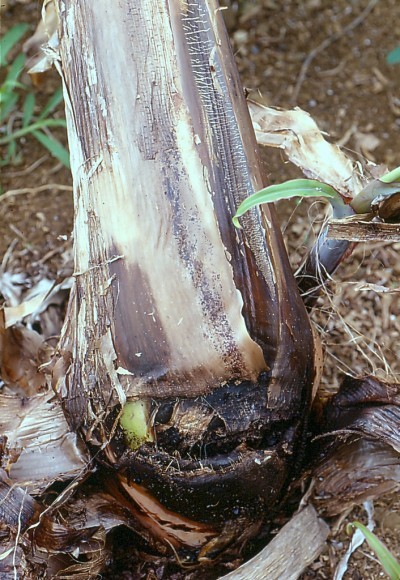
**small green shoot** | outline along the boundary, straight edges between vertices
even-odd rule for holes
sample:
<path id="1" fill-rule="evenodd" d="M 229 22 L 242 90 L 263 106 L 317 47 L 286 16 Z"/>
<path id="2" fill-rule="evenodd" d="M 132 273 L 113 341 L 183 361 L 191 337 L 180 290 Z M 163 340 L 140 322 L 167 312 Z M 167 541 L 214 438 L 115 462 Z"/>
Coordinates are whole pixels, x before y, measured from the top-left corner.
<path id="1" fill-rule="evenodd" d="M 126 442 L 130 449 L 135 450 L 139 448 L 141 444 L 147 441 L 153 441 L 152 435 L 148 428 L 148 412 L 146 402 L 139 400 L 127 402 L 124 406 L 120 418 L 120 425 L 124 433 Z"/>
<path id="2" fill-rule="evenodd" d="M 386 174 L 380 177 L 380 181 L 384 182 L 385 183 L 392 183 L 398 181 L 400 181 L 400 166 L 399 166 L 394 169 Z"/>
<path id="3" fill-rule="evenodd" d="M 371 205 L 375 198 L 379 196 L 384 196 L 388 197 L 400 191 L 400 166 L 399 166 L 378 179 L 370 181 L 353 199 L 347 206 L 340 194 L 332 187 L 316 180 L 306 179 L 299 179 L 291 180 L 275 185 L 269 186 L 251 195 L 241 203 L 233 219 L 234 227 L 241 228 L 238 219 L 252 208 L 261 204 L 274 202 L 295 197 L 323 197 L 328 198 L 333 208 L 335 217 L 342 217 L 348 213 L 342 210 L 350 207 L 358 214 L 371 212 Z"/>
<path id="4" fill-rule="evenodd" d="M 400 191 L 400 166 L 377 179 L 370 181 L 352 200 L 351 205 L 356 213 L 367 213 L 371 211 L 371 205 L 378 196 L 388 197 Z"/>
<path id="5" fill-rule="evenodd" d="M 7 74 L 0 88 L 0 145 L 7 146 L 5 157 L 0 162 L 0 167 L 10 164 L 16 164 L 21 160 L 18 151 L 18 140 L 29 135 L 34 137 L 55 157 L 69 168 L 69 155 L 67 149 L 51 134 L 50 129 L 57 127 L 66 127 L 65 119 L 53 119 L 48 117 L 63 99 L 61 87 L 56 91 L 39 114 L 35 114 L 36 102 L 35 95 L 29 87 L 22 83 L 20 79 L 23 72 L 26 61 L 25 55 L 21 53 L 8 65 L 7 56 L 20 40 L 28 28 L 27 24 L 18 24 L 5 34 L 0 41 L 0 61 L 2 66 L 8 66 Z"/>
<path id="6" fill-rule="evenodd" d="M 269 186 L 257 192 L 250 196 L 241 203 L 233 219 L 234 227 L 241 228 L 238 219 L 252 208 L 261 204 L 274 202 L 295 197 L 324 197 L 330 199 L 331 203 L 343 204 L 341 196 L 330 186 L 316 180 L 304 179 L 297 179 L 287 181 L 281 184 Z"/>
<path id="7" fill-rule="evenodd" d="M 364 525 L 358 522 L 352 522 L 346 527 L 346 531 L 350 536 L 352 527 L 358 528 L 362 532 L 370 547 L 375 553 L 383 568 L 390 578 L 392 580 L 400 580 L 400 564 L 392 554 L 380 540 Z"/>

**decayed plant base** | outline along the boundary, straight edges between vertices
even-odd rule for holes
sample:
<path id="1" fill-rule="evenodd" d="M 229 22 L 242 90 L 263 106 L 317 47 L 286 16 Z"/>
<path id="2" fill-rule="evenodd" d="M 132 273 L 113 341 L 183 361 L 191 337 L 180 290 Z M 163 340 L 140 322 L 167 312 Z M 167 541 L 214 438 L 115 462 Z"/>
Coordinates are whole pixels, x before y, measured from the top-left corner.
<path id="1" fill-rule="evenodd" d="M 47 512 L 22 491 L 8 495 L 12 481 L 3 480 L 10 507 L 25 517 L 5 517 L 13 542 L 33 532 L 35 561 L 18 551 L 18 560 L 8 544 L 2 566 L 28 568 L 43 560 L 51 573 L 56 573 L 59 560 L 47 552 L 79 554 L 81 562 L 70 567 L 69 575 L 100 573 L 109 554 L 105 545 L 106 533 L 122 523 L 135 531 L 137 553 L 131 559 L 142 567 L 143 552 L 159 552 L 147 569 L 168 566 L 177 558 L 179 565 L 213 567 L 220 560 L 239 565 L 242 545 L 259 534 L 299 463 L 306 440 L 305 421 L 316 386 L 317 349 L 287 261 L 273 211 L 250 212 L 241 234 L 235 231 L 230 220 L 242 198 L 261 185 L 253 136 L 221 21 L 214 5 L 172 5 L 155 13 L 153 3 L 144 2 L 132 22 L 154 43 L 144 52 L 140 47 L 128 67 L 119 68 L 108 57 L 109 46 L 100 30 L 110 32 L 107 3 L 96 3 L 96 10 L 71 3 L 68 9 L 60 2 L 62 75 L 65 83 L 75 188 L 76 283 L 72 293 L 68 315 L 52 372 L 53 387 L 62 398 L 70 426 L 80 431 L 98 466 L 96 474 L 74 495 L 77 485 L 73 481 Z M 142 445 L 136 453 L 127 449 L 118 421 L 120 410 L 128 397 L 144 401 L 155 442 Z M 376 399 L 379 383 L 343 405 L 348 406 L 390 405 L 388 434 L 398 422 L 398 394 L 394 385 L 389 398 Z M 344 428 L 373 437 L 364 418 L 351 416 Z M 133 85 L 136 91 L 128 107 L 121 100 L 122 122 L 113 106 L 123 86 L 129 95 Z M 134 36 L 129 31 L 121 41 L 122 53 L 130 56 Z M 113 8 L 113 21 L 124 32 L 124 7 Z M 79 49 L 85 39 L 94 49 L 81 62 Z M 344 431 L 336 415 L 330 426 L 332 433 Z M 78 77 L 72 64 L 81 63 Z M 140 233 L 150 233 L 144 244 Z M 130 68 L 130 79 L 121 73 Z M 394 487 L 397 483 L 388 462 Z M 379 438 L 388 439 L 384 429 Z"/>
<path id="2" fill-rule="evenodd" d="M 105 25 L 103 7 L 80 9 L 79 21 L 61 16 L 60 50 L 64 83 L 68 88 L 67 111 L 76 202 L 75 290 L 59 350 L 71 364 L 58 385 L 71 426 L 79 428 L 94 452 L 117 471 L 121 492 L 143 511 L 143 495 L 149 508 L 142 518 L 143 529 L 150 528 L 156 541 L 172 546 L 189 564 L 220 558 L 227 547 L 240 546 L 261 527 L 265 513 L 273 509 L 289 477 L 294 456 L 302 444 L 304 421 L 310 404 L 315 368 L 312 332 L 287 261 L 273 211 L 265 211 L 266 227 L 258 211 L 250 213 L 240 235 L 233 228 L 231 218 L 239 202 L 262 181 L 247 109 L 232 62 L 225 30 L 216 5 L 174 5 L 155 10 L 153 3 L 142 3 L 133 24 L 154 39 L 150 52 L 141 43 L 132 57 L 130 32 L 121 38 L 121 65 L 109 61 L 102 31 Z M 153 441 L 130 453 L 119 433 L 118 414 L 126 400 L 142 400 Z M 123 124 L 111 112 L 110 105 L 139 83 L 140 90 L 134 90 L 134 107 L 123 109 Z M 75 48 L 89 40 L 96 48 L 77 77 L 73 63 L 82 58 Z M 88 110 L 93 122 L 88 126 L 82 94 L 88 94 L 88 103 L 104 103 L 103 114 Z M 128 7 L 112 11 L 121 28 Z M 286 362 L 288 353 L 296 362 L 291 369 Z M 177 534 L 179 525 L 190 529 L 187 534 Z M 203 535 L 190 539 L 200 525 Z M 85 125 L 89 131 L 83 136 L 78 128 Z M 93 66 L 98 72 L 95 82 L 92 77 Z"/>

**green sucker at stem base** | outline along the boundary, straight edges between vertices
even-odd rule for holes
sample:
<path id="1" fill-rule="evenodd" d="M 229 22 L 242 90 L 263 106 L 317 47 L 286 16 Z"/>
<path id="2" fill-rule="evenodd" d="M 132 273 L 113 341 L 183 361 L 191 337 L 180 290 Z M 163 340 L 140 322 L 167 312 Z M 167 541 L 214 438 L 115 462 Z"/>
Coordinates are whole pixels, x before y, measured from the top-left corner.
<path id="1" fill-rule="evenodd" d="M 129 401 L 124 405 L 120 419 L 120 425 L 123 430 L 128 447 L 135 452 L 143 443 L 155 441 L 149 427 L 148 407 L 146 402 L 142 400 L 135 400 L 133 401 Z"/>

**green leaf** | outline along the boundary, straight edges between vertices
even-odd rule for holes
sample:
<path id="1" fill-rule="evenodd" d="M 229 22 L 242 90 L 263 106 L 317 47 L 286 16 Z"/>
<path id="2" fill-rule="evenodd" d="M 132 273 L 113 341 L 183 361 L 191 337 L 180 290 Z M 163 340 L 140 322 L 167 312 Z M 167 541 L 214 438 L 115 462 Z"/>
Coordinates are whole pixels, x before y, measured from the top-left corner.
<path id="1" fill-rule="evenodd" d="M 7 63 L 7 56 L 10 51 L 18 42 L 23 36 L 28 28 L 28 25 L 25 23 L 20 23 L 11 28 L 0 40 L 0 66 L 5 66 Z"/>
<path id="2" fill-rule="evenodd" d="M 2 123 L 7 119 L 18 100 L 18 95 L 15 91 L 15 88 L 20 87 L 24 88 L 22 84 L 17 81 L 23 70 L 26 59 L 25 55 L 19 54 L 15 59 L 9 68 L 8 72 L 5 79 L 0 88 L 0 105 L 1 103 L 0 122 Z"/>
<path id="3" fill-rule="evenodd" d="M 25 99 L 23 106 L 23 114 L 22 125 L 23 127 L 27 127 L 32 119 L 35 105 L 35 95 L 32 93 L 28 93 L 28 94 Z"/>
<path id="4" fill-rule="evenodd" d="M 25 54 L 20 53 L 14 60 L 11 64 L 4 82 L 1 86 L 0 93 L 3 95 L 11 92 L 17 87 L 22 87 L 24 86 L 17 82 L 20 76 L 23 71 L 26 60 Z"/>
<path id="5" fill-rule="evenodd" d="M 8 146 L 6 152 L 6 153 L 0 163 L 0 166 L 6 166 L 10 164 L 10 163 L 15 164 L 19 162 L 20 161 L 20 157 L 17 153 L 17 145 L 15 141 L 11 141 Z"/>
<path id="6" fill-rule="evenodd" d="M 287 181 L 281 184 L 269 186 L 251 195 L 241 203 L 233 219 L 234 226 L 240 229 L 238 218 L 252 208 L 261 204 L 275 202 L 284 199 L 290 199 L 294 197 L 325 197 L 338 202 L 343 203 L 339 194 L 330 186 L 316 180 L 302 179 L 296 179 Z"/>
<path id="7" fill-rule="evenodd" d="M 386 547 L 369 529 L 359 522 L 352 522 L 347 527 L 347 533 L 350 533 L 350 528 L 355 527 L 359 529 L 365 537 L 370 547 L 375 553 L 379 560 L 383 568 L 392 580 L 400 580 L 400 564 L 392 554 Z"/>
<path id="8" fill-rule="evenodd" d="M 6 96 L 8 97 L 4 99 L 0 99 L 1 106 L 0 115 L 0 125 L 4 124 L 3 123 L 8 117 L 10 113 L 16 104 L 18 100 L 18 95 L 14 93 L 12 93 Z"/>
<path id="9" fill-rule="evenodd" d="M 387 63 L 391 65 L 400 63 L 400 46 L 396 47 L 396 48 L 389 52 L 386 58 Z"/>
<path id="10" fill-rule="evenodd" d="M 15 140 L 35 131 L 41 131 L 45 128 L 55 127 L 59 127 L 66 128 L 66 123 L 65 119 L 48 119 L 35 122 L 26 127 L 23 127 L 17 130 L 12 133 L 0 138 L 0 146 L 10 142 L 11 140 Z"/>
<path id="11" fill-rule="evenodd" d="M 18 152 L 17 145 L 16 141 L 11 141 L 8 147 L 8 152 L 9 158 L 12 164 L 16 165 L 22 161 L 22 157 L 21 153 Z"/>
<path id="12" fill-rule="evenodd" d="M 63 99 L 63 93 L 61 85 L 54 93 L 45 106 L 41 112 L 38 118 L 40 120 L 45 119 L 57 106 Z"/>
<path id="13" fill-rule="evenodd" d="M 60 142 L 53 138 L 48 137 L 47 135 L 40 131 L 35 130 L 31 132 L 39 142 L 55 157 L 68 168 L 70 168 L 69 155 L 68 151 L 66 150 Z"/>

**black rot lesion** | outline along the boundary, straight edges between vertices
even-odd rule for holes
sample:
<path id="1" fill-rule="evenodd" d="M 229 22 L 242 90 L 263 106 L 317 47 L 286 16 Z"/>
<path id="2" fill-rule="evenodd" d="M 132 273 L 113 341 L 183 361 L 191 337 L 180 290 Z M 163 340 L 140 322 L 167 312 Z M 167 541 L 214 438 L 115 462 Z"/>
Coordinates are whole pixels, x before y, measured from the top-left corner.
<path id="1" fill-rule="evenodd" d="M 154 436 L 154 442 L 143 443 L 136 451 L 126 450 L 121 435 L 113 444 L 118 459 L 115 468 L 134 484 L 142 486 L 167 508 L 202 522 L 223 521 L 257 513 L 261 519 L 276 503 L 287 480 L 289 463 L 295 450 L 300 432 L 301 418 L 294 413 L 290 418 L 267 408 L 266 391 L 269 373 L 262 373 L 258 384 L 247 381 L 223 385 L 206 396 L 190 398 L 171 398 L 163 400 L 151 400 L 149 426 Z"/>

